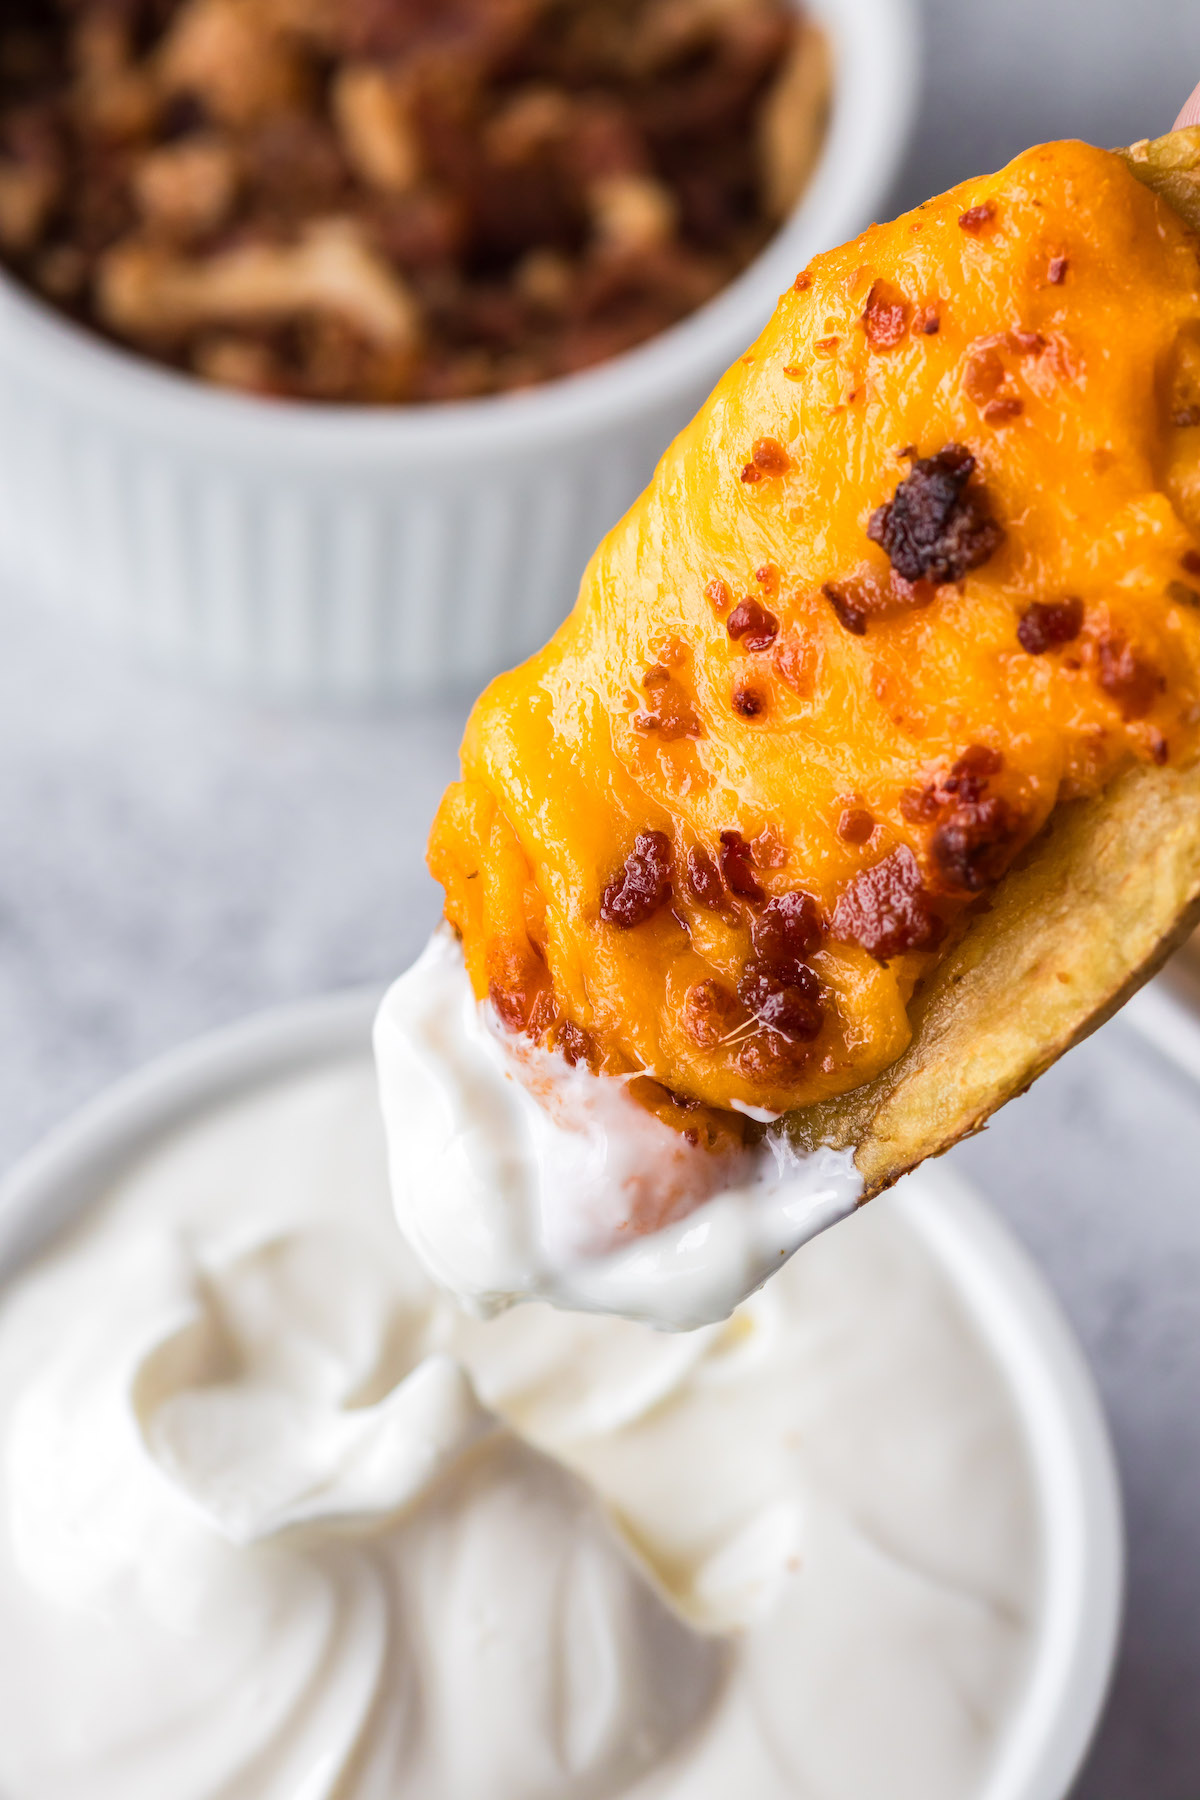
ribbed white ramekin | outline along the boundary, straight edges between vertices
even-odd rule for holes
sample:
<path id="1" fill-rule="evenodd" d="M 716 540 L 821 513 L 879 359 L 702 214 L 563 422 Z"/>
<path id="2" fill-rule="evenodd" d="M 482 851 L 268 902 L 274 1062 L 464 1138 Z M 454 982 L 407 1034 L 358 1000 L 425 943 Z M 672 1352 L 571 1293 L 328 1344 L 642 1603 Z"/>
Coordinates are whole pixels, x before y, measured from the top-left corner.
<path id="1" fill-rule="evenodd" d="M 517 395 L 425 408 L 373 409 L 267 402 L 226 393 L 160 369 L 81 331 L 0 275 L 0 558 L 20 581 L 136 644 L 159 661 L 255 690 L 361 702 L 476 686 L 541 643 L 569 608 L 590 551 L 645 485 L 657 458 L 725 368 L 757 334 L 782 290 L 811 255 L 862 228 L 893 178 L 912 114 L 918 68 L 911 0 L 811 0 L 833 38 L 835 90 L 831 123 L 821 161 L 795 214 L 738 280 L 695 315 L 640 348 L 586 373 Z"/>

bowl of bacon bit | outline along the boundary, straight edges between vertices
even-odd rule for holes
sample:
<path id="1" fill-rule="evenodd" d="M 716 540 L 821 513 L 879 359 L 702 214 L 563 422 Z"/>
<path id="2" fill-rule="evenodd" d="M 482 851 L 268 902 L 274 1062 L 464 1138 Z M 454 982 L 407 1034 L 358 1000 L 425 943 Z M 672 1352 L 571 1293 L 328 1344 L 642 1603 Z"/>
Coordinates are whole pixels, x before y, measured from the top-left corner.
<path id="1" fill-rule="evenodd" d="M 263 690 L 356 700 L 424 694 L 476 683 L 541 641 L 567 609 L 590 550 L 647 479 L 655 459 L 814 251 L 863 225 L 895 172 L 912 108 L 917 57 L 906 0 L 449 0 L 8 0 L 0 17 L 0 556 L 19 579 L 181 667 Z"/>

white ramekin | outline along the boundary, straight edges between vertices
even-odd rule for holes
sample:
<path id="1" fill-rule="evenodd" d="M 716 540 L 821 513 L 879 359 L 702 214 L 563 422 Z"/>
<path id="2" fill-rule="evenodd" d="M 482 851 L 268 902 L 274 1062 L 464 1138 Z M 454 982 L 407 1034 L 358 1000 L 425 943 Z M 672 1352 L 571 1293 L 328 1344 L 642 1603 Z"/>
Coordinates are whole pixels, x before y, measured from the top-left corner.
<path id="1" fill-rule="evenodd" d="M 1090 1374 L 1056 1303 L 1030 1259 L 981 1199 L 944 1168 L 926 1167 L 879 1203 L 897 1208 L 937 1258 L 1008 1379 L 1022 1424 L 1040 1512 L 1042 1583 L 1039 1623 L 1021 1697 L 981 1789 L 962 1800 L 1063 1800 L 1091 1738 L 1106 1692 L 1116 1650 L 1123 1584 L 1123 1543 L 1119 1492 L 1112 1449 Z M 354 993 L 264 1015 L 186 1046 L 117 1086 L 59 1129 L 0 1185 L 0 1283 L 103 1194 L 120 1169 L 152 1143 L 197 1114 L 255 1086 L 342 1056 L 368 1056 L 376 994 Z"/>
<path id="2" fill-rule="evenodd" d="M 597 369 L 520 395 L 427 408 L 373 409 L 265 402 L 214 390 L 104 344 L 0 274 L 0 558 L 20 582 L 133 642 L 159 661 L 255 690 L 358 702 L 475 687 L 540 644 L 568 610 L 590 551 L 646 484 L 658 455 L 762 325 L 780 292 L 810 256 L 858 231 L 886 192 L 905 142 L 916 89 L 916 40 L 910 0 L 811 0 L 832 36 L 836 69 L 832 121 L 820 163 L 796 213 L 737 282 L 679 326 Z"/>

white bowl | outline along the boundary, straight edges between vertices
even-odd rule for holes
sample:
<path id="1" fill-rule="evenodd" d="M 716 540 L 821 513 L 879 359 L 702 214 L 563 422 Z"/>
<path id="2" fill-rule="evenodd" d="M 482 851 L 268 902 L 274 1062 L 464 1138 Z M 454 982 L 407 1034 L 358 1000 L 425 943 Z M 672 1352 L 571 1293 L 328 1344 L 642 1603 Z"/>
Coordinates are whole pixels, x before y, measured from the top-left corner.
<path id="1" fill-rule="evenodd" d="M 1114 1660 L 1121 1604 L 1123 1561 L 1119 1492 L 1110 1442 L 1090 1375 L 1056 1303 L 1030 1259 L 979 1197 L 943 1168 L 926 1168 L 876 1205 L 894 1206 L 935 1255 L 1007 1378 L 1024 1431 L 1039 1509 L 1043 1552 L 1043 1580 L 1039 1624 L 1024 1689 L 983 1787 L 962 1800 L 1063 1800 L 1095 1728 Z M 351 994 L 274 1012 L 188 1045 L 119 1085 L 61 1128 L 23 1162 L 0 1188 L 0 1282 L 9 1278 L 46 1241 L 98 1199 L 122 1166 L 182 1121 L 240 1092 L 318 1062 L 369 1054 L 375 994 Z"/>
<path id="2" fill-rule="evenodd" d="M 888 189 L 906 139 L 916 91 L 916 39 L 910 0 L 811 0 L 834 41 L 833 116 L 820 162 L 796 212 L 743 275 L 696 314 L 646 344 L 591 371 L 522 394 L 441 406 L 379 409 L 265 402 L 212 389 L 105 344 L 0 274 L 0 556 L 18 579 L 173 665 L 260 691 L 362 701 L 475 687 L 540 644 L 569 609 L 590 551 L 646 484 L 658 455 L 766 321 L 778 295 L 812 254 L 860 230 Z"/>

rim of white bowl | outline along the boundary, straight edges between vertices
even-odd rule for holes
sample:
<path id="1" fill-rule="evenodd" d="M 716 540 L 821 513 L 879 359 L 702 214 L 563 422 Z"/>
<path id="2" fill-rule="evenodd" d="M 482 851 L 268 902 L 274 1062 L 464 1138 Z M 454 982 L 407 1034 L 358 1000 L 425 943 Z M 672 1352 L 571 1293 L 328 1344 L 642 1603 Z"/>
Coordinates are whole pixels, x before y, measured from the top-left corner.
<path id="1" fill-rule="evenodd" d="M 918 29 L 914 0 L 807 0 L 834 40 L 835 66 L 830 120 L 819 160 L 798 207 L 756 259 L 720 294 L 677 325 L 596 368 L 519 393 L 461 402 L 389 408 L 265 401 L 228 392 L 157 365 L 76 325 L 0 270 L 0 323 L 22 363 L 73 401 L 119 412 L 125 423 L 141 422 L 191 444 L 258 459 L 265 454 L 295 464 L 377 458 L 443 465 L 504 449 L 516 453 L 624 421 L 709 383 L 714 362 L 727 365 L 757 336 L 779 294 L 813 253 L 839 241 L 877 207 L 894 178 L 915 112 L 918 84 Z"/>
<path id="2" fill-rule="evenodd" d="M 927 1166 L 894 1190 L 890 1200 L 942 1264 L 1009 1381 L 1029 1448 L 1044 1540 L 1041 1623 L 1020 1701 L 975 1800 L 1062 1800 L 1088 1748 L 1103 1706 L 1114 1664 L 1122 1610 L 1124 1553 L 1119 1482 L 1107 1428 L 1088 1366 L 1045 1279 L 1008 1229 L 975 1191 L 947 1168 Z M 268 1012 L 192 1041 L 121 1081 L 56 1129 L 0 1183 L 0 1283 L 102 1196 L 122 1165 L 192 1115 L 244 1089 L 334 1057 L 370 1054 L 371 1028 L 382 990 L 352 991 Z"/>

